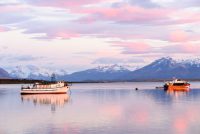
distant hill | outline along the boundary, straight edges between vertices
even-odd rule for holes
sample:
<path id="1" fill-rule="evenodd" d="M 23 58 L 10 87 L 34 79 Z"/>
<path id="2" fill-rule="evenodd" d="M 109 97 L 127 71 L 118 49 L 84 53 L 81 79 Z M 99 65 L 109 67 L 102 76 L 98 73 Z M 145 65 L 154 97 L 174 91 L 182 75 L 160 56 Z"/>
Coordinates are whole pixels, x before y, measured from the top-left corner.
<path id="1" fill-rule="evenodd" d="M 170 79 L 174 78 L 191 79 L 200 79 L 200 61 L 199 59 L 187 60 L 176 61 L 169 57 L 165 57 L 157 60 L 146 66 L 137 70 L 133 71 L 127 75 L 126 75 L 123 77 L 127 80 L 139 80 L 160 79 Z"/>
<path id="2" fill-rule="evenodd" d="M 131 72 L 131 71 L 124 67 L 119 65 L 114 65 L 110 66 L 100 66 L 95 68 L 82 71 L 73 73 L 72 74 L 63 76 L 58 79 L 61 79 L 69 81 L 113 81 L 118 80 L 118 78 Z"/>
<path id="3" fill-rule="evenodd" d="M 58 76 L 62 75 L 66 75 L 67 73 L 66 71 L 62 70 L 54 70 L 45 68 L 41 68 L 36 66 L 30 65 L 26 65 L 28 66 L 17 66 L 13 68 L 13 69 L 9 71 L 10 76 L 13 78 L 27 79 L 42 80 L 50 80 L 51 75 L 54 73 Z"/>
<path id="4" fill-rule="evenodd" d="M 159 59 L 141 68 L 130 67 L 118 65 L 103 66 L 99 66 L 95 68 L 85 70 L 72 73 L 73 74 L 67 74 L 65 70 L 52 70 L 30 66 L 24 67 L 18 66 L 11 71 L 10 70 L 10 75 L 14 78 L 37 79 L 50 80 L 51 73 L 55 73 L 57 77 L 57 80 L 62 80 L 74 82 L 90 82 L 95 81 L 93 82 L 112 81 L 141 81 L 162 80 L 175 78 L 190 79 L 199 79 L 200 81 L 200 59 L 184 60 L 175 60 L 169 57 L 165 57 L 160 59 Z M 8 73 L 4 70 L 0 68 L 0 77 L 9 77 Z"/>
<path id="5" fill-rule="evenodd" d="M 138 81 L 163 80 L 175 78 L 190 79 L 200 79 L 200 59 L 184 60 L 175 60 L 169 57 L 165 57 L 160 59 L 156 60 L 148 65 L 138 69 L 136 69 L 133 71 L 122 66 L 115 65 L 108 67 L 101 67 L 73 73 L 69 75 L 65 75 L 64 77 L 61 77 L 61 79 L 71 81 Z"/>
<path id="6" fill-rule="evenodd" d="M 1 67 L 0 69 L 0 78 L 10 78 L 9 73 L 3 69 Z"/>

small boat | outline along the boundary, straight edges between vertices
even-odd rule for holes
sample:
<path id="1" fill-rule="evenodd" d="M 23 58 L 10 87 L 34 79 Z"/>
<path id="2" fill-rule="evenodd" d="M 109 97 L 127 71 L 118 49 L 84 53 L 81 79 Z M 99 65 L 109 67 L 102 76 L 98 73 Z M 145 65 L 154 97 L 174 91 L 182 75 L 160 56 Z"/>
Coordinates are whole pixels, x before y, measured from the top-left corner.
<path id="1" fill-rule="evenodd" d="M 154 87 L 157 89 L 163 89 L 165 87 L 162 86 L 160 87 Z"/>
<path id="2" fill-rule="evenodd" d="M 167 91 L 189 91 L 190 89 L 190 83 L 186 81 L 178 79 L 174 79 L 176 80 L 166 82 L 164 85 L 164 90 Z"/>
<path id="3" fill-rule="evenodd" d="M 61 82 L 42 83 L 36 83 L 31 86 L 25 86 L 27 87 L 22 86 L 21 89 L 21 94 L 60 94 L 67 93 L 67 92 L 69 89 L 69 85 L 65 82 L 59 81 Z"/>

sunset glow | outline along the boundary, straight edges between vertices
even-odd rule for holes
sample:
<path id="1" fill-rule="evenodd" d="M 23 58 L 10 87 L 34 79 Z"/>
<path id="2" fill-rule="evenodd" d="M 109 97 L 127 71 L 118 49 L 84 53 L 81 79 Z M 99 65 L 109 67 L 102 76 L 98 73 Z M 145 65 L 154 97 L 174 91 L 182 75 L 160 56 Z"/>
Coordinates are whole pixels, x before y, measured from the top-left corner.
<path id="1" fill-rule="evenodd" d="M 8 69 L 18 65 L 26 65 L 35 64 L 42 67 L 64 69 L 70 72 L 82 70 L 104 64 L 126 64 L 136 66 L 142 66 L 147 64 L 152 61 L 161 57 L 170 56 L 174 58 L 186 58 L 189 56 L 194 56 L 198 57 L 200 52 L 199 40 L 200 34 L 200 2 L 197 0 L 183 0 L 179 2 L 175 0 L 164 0 L 160 1 L 156 0 L 93 0 L 75 0 L 71 1 L 65 0 L 2 0 L 0 3 L 0 13 L 1 17 L 0 24 L 0 35 L 1 67 Z"/>

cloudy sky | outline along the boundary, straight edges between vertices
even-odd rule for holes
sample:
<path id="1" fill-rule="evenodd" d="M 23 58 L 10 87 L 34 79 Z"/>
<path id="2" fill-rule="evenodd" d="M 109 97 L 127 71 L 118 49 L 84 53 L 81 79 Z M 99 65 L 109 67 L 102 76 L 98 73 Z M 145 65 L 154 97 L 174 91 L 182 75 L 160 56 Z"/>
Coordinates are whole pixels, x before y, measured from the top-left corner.
<path id="1" fill-rule="evenodd" d="M 1 59 L 0 66 L 8 69 L 18 65 L 34 65 L 42 67 L 55 68 L 61 68 L 65 69 L 69 72 L 80 70 L 100 65 L 111 64 L 126 64 L 140 66 L 147 64 L 152 61 L 161 57 L 170 56 L 176 58 L 200 57 L 200 0 L 0 0 L 0 55 Z"/>

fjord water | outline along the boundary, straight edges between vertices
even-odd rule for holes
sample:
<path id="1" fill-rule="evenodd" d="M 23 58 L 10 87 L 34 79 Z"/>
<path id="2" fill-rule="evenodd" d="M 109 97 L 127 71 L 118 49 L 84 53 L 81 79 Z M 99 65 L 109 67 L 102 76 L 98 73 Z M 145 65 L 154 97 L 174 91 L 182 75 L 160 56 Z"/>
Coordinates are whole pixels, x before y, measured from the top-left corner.
<path id="1" fill-rule="evenodd" d="M 147 134 L 185 134 L 190 133 L 195 134 L 200 134 L 200 82 L 191 82 L 192 86 L 192 90 L 188 93 L 184 92 L 167 93 L 159 89 L 155 89 L 156 86 L 162 86 L 163 83 L 155 82 L 126 82 L 122 83 L 96 83 L 74 84 L 72 85 L 70 94 L 58 95 L 20 95 L 20 89 L 21 85 L 0 85 L 0 134 L 135 134 Z M 139 90 L 135 90 L 136 86 Z"/>

